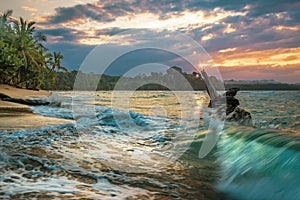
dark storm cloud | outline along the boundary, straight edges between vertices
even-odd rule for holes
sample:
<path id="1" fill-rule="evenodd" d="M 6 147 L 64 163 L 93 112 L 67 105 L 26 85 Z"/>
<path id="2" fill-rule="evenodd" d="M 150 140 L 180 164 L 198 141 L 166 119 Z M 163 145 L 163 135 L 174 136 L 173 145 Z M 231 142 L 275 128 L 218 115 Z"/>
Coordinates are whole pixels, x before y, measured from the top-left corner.
<path id="1" fill-rule="evenodd" d="M 108 35 L 110 36 L 118 34 L 125 31 L 127 31 L 130 29 L 122 29 L 116 27 L 112 28 L 109 28 L 98 30 L 95 31 L 95 35 L 93 36 L 88 36 L 84 31 L 80 31 L 75 29 L 64 28 L 50 29 L 45 29 L 40 31 L 45 35 L 49 37 L 54 36 L 60 36 L 60 38 L 58 38 L 56 42 L 76 42 L 82 39 L 98 38 L 103 35 Z"/>
<path id="2" fill-rule="evenodd" d="M 60 36 L 63 37 L 59 40 L 66 41 L 75 41 L 79 38 L 83 37 L 85 34 L 85 33 L 74 29 L 62 28 L 59 28 L 55 29 L 45 29 L 41 31 L 41 32 L 47 36 Z"/>
<path id="3" fill-rule="evenodd" d="M 300 13 L 299 9 L 300 11 L 300 6 L 298 6 L 297 9 L 295 9 L 291 11 L 289 11 L 289 14 L 291 18 L 290 23 L 293 23 L 290 25 L 299 25 L 300 21 Z"/>
<path id="4" fill-rule="evenodd" d="M 96 31 L 96 35 L 108 35 L 110 36 L 118 34 L 123 32 L 126 31 L 131 30 L 129 29 L 123 29 L 116 27 L 112 27 L 114 28 L 109 28 L 98 30 Z"/>
<path id="5" fill-rule="evenodd" d="M 300 2 L 295 0 L 279 1 L 276 2 L 272 1 L 252 0 L 254 1 L 238 0 L 223 1 L 221 0 L 204 0 L 200 1 L 188 0 L 184 1 L 166 0 L 142 1 L 137 0 L 135 1 L 99 1 L 93 4 L 78 5 L 71 7 L 60 7 L 56 8 L 56 14 L 48 18 L 50 23 L 58 23 L 81 19 L 90 18 L 94 20 L 106 22 L 113 21 L 117 16 L 134 15 L 143 12 L 151 12 L 159 15 L 164 19 L 173 14 L 177 15 L 184 11 L 194 11 L 201 10 L 210 11 L 218 7 L 225 10 L 236 11 L 245 11 L 245 6 L 249 4 L 250 8 L 248 13 L 248 17 L 256 17 L 265 15 L 271 13 L 277 13 L 286 11 L 291 12 L 292 20 L 299 20 L 300 16 L 299 17 Z M 233 18 L 233 20 L 239 18 Z"/>
<path id="6" fill-rule="evenodd" d="M 228 23 L 238 23 L 240 22 L 249 23 L 254 19 L 250 18 L 244 16 L 238 15 L 240 16 L 229 16 L 222 21 L 223 22 L 227 24 Z"/>
<path id="7" fill-rule="evenodd" d="M 222 23 L 217 24 L 213 24 L 213 27 L 197 33 L 197 31 L 205 29 L 205 27 L 192 27 L 190 31 L 194 33 L 195 39 L 199 41 L 200 37 L 207 34 L 212 33 L 218 37 L 222 37 L 225 39 L 233 39 L 237 34 L 244 35 L 255 35 L 264 32 L 263 36 L 255 37 L 259 40 L 250 42 L 260 42 L 265 39 L 274 39 L 276 33 L 264 33 L 271 26 L 281 25 L 286 26 L 293 26 L 299 24 L 300 15 L 298 10 L 300 5 L 298 1 L 290 0 L 282 2 L 265 1 L 253 0 L 254 1 L 236 0 L 225 1 L 217 0 L 208 0 L 196 1 L 192 0 L 182 1 L 169 0 L 139 1 L 137 0 L 128 2 L 124 1 L 99 1 L 93 4 L 77 5 L 73 7 L 63 8 L 57 8 L 54 16 L 49 17 L 49 23 L 57 23 L 82 19 L 90 18 L 97 21 L 105 22 L 112 21 L 119 16 L 126 16 L 130 17 L 142 12 L 149 12 L 157 14 L 161 16 L 161 19 L 165 19 L 171 16 L 180 16 L 180 11 L 192 11 L 203 10 L 208 13 L 217 7 L 225 10 L 229 10 L 239 12 L 247 11 L 249 13 L 245 16 L 229 16 L 222 21 Z M 114 28 L 109 28 L 96 31 L 96 35 L 112 35 L 117 34 L 123 31 L 122 29 L 116 27 Z M 231 24 L 238 31 L 231 34 L 221 34 L 220 30 L 227 24 Z M 184 27 L 178 30 L 184 32 Z M 257 21 L 264 21 L 261 23 L 254 23 Z M 285 34 L 281 33 L 281 37 L 285 37 Z M 279 13 L 281 17 L 276 16 Z M 244 26 L 240 26 L 242 22 Z"/>
<path id="8" fill-rule="evenodd" d="M 165 0 L 143 1 L 137 0 L 135 1 L 99 1 L 93 4 L 78 5 L 71 7 L 59 7 L 55 9 L 56 13 L 48 18 L 50 23 L 60 23 L 79 19 L 90 18 L 95 20 L 104 22 L 113 21 L 116 17 L 128 15 L 134 15 L 138 13 L 144 12 L 148 12 L 153 13 L 160 15 L 161 19 L 165 19 L 169 17 L 173 14 L 178 15 L 183 11 L 192 11 L 203 10 L 207 11 L 212 10 L 217 7 L 223 8 L 227 10 L 239 10 L 247 4 L 242 1 L 234 1 L 233 3 L 220 1 L 196 1 L 192 0 L 184 1 L 169 0 Z"/>
<path id="9" fill-rule="evenodd" d="M 106 22 L 113 21 L 114 19 L 107 10 L 103 9 L 101 9 L 97 6 L 92 4 L 86 4 L 84 5 L 77 5 L 73 7 L 60 7 L 55 9 L 56 13 L 54 16 L 49 17 L 49 22 L 52 23 L 59 23 L 71 21 L 75 20 L 80 19 L 90 18 L 94 20 L 104 21 Z M 119 11 L 119 15 L 124 14 Z"/>
<path id="10" fill-rule="evenodd" d="M 217 7 L 223 8 L 225 10 L 237 10 L 241 11 L 248 3 L 249 5 L 249 1 L 243 0 L 210 0 L 196 1 L 190 0 L 192 1 L 185 1 L 187 2 L 183 4 L 185 8 L 185 9 L 194 10 L 204 9 L 207 10 L 212 10 Z"/>
<path id="11" fill-rule="evenodd" d="M 299 11 L 300 6 L 300 2 L 297 0 L 287 0 L 285 1 L 275 1 L 277 2 L 271 1 L 253 1 L 251 4 L 251 11 L 249 12 L 249 16 L 255 17 L 260 16 L 271 13 L 278 13 L 288 11 L 298 10 Z"/>
<path id="12" fill-rule="evenodd" d="M 249 28 L 245 30 L 237 30 L 236 32 L 224 34 L 221 28 L 220 31 L 215 31 L 216 36 L 208 41 L 200 42 L 208 52 L 214 52 L 223 49 L 237 47 L 241 49 L 245 49 L 257 51 L 258 50 L 265 50 L 277 48 L 288 48 L 299 47 L 300 35 L 295 31 L 277 31 L 273 29 L 266 27 L 255 27 L 254 25 Z"/>
<path id="13" fill-rule="evenodd" d="M 294 1 L 288 2 L 292 5 L 288 5 L 284 2 L 278 2 L 279 5 L 276 5 L 275 8 L 271 8 L 274 3 L 270 2 L 267 3 L 262 1 L 252 1 L 253 3 L 249 8 L 248 14 L 244 16 L 241 15 L 237 16 L 230 16 L 224 19 L 217 24 L 215 24 L 211 27 L 200 27 L 190 31 L 192 37 L 198 41 L 210 52 L 229 48 L 238 47 L 242 49 L 261 50 L 265 50 L 275 48 L 287 48 L 298 47 L 300 39 L 299 31 L 285 29 L 284 27 L 299 25 L 299 21 L 295 15 L 293 10 L 297 9 L 298 2 Z M 214 37 L 206 41 L 201 41 L 201 37 L 209 34 L 213 34 Z M 227 24 L 236 30 L 229 33 L 225 32 Z M 283 26 L 283 30 L 276 29 L 276 26 Z M 259 7 L 259 10 L 254 10 Z"/>

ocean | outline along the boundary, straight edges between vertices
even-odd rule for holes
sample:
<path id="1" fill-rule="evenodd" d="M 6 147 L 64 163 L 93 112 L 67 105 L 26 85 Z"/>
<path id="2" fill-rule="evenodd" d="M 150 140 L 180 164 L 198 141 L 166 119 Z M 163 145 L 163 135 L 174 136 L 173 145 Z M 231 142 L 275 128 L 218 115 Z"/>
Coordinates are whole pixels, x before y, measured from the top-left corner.
<path id="1" fill-rule="evenodd" d="M 209 100 L 207 94 L 202 92 L 140 91 L 131 92 L 127 91 L 69 92 L 60 91 L 53 94 L 50 99 L 61 102 L 60 106 L 41 106 L 31 107 L 34 113 L 45 116 L 69 119 L 75 119 L 75 123 L 24 130 L 0 130 L 0 199 L 7 199 L 198 199 L 271 200 L 300 200 L 300 107 L 299 103 L 300 95 L 298 91 L 240 91 L 236 97 L 240 100 L 240 106 L 252 114 L 253 126 L 240 126 L 236 124 L 217 121 L 209 117 L 207 106 Z M 216 143 L 206 157 L 200 159 L 199 151 L 210 133 L 210 125 L 216 122 L 221 129 L 217 134 Z"/>

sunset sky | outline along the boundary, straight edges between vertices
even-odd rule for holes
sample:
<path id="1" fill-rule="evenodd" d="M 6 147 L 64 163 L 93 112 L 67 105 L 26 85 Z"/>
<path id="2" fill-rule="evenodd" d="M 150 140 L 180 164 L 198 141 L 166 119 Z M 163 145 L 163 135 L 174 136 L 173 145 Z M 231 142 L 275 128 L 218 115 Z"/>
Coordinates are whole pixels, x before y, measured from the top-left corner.
<path id="1" fill-rule="evenodd" d="M 145 28 L 158 28 L 170 31 L 178 31 L 191 37 L 204 47 L 218 67 L 224 79 L 249 80 L 274 79 L 281 82 L 300 83 L 300 0 L 275 1 L 271 0 L 253 0 L 249 1 L 239 0 L 185 0 L 181 1 L 171 0 L 150 0 L 146 1 L 130 0 L 126 1 L 120 0 L 78 0 L 72 1 L 68 0 L 12 0 L 6 1 L 0 0 L 0 12 L 13 8 L 15 18 L 21 16 L 27 20 L 33 20 L 37 22 L 36 27 L 46 35 L 48 39 L 45 46 L 52 51 L 60 51 L 65 57 L 62 64 L 69 69 L 77 69 L 88 53 L 97 45 L 106 45 L 108 40 L 118 34 L 122 34 L 123 31 Z"/>

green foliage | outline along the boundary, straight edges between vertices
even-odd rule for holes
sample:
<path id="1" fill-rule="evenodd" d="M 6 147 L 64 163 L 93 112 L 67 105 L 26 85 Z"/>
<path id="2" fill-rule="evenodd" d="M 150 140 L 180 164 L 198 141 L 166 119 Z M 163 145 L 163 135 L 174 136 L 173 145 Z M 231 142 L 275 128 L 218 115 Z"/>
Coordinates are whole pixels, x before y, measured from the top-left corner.
<path id="1" fill-rule="evenodd" d="M 9 10 L 0 15 L 0 83 L 8 84 L 21 87 L 36 89 L 45 87 L 50 89 L 55 89 L 56 70 L 68 71 L 60 64 L 63 57 L 60 53 L 53 52 L 53 55 L 47 52 L 47 50 L 42 43 L 46 41 L 46 37 L 41 32 L 35 32 L 34 21 L 30 21 L 28 22 L 21 17 L 17 20 L 11 18 L 12 10 Z"/>
<path id="2" fill-rule="evenodd" d="M 10 45 L 1 41 L 0 42 L 0 80 L 7 83 L 12 83 L 14 82 L 13 77 L 15 77 L 17 74 L 18 69 L 20 68 L 22 64 L 21 60 L 17 57 L 17 49 Z"/>

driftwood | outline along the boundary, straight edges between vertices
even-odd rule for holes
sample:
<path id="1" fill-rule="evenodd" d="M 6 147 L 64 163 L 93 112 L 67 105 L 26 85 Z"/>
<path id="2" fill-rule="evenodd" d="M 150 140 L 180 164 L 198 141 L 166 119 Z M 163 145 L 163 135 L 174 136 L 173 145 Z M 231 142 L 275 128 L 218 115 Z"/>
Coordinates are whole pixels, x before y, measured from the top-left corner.
<path id="1" fill-rule="evenodd" d="M 13 98 L 11 97 L 2 93 L 0 93 L 0 100 L 5 101 L 17 103 L 26 105 L 35 106 L 44 105 L 48 105 L 51 103 L 46 101 L 45 100 L 37 99 L 29 99 Z"/>

